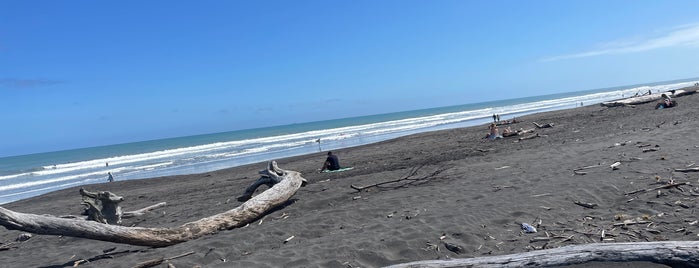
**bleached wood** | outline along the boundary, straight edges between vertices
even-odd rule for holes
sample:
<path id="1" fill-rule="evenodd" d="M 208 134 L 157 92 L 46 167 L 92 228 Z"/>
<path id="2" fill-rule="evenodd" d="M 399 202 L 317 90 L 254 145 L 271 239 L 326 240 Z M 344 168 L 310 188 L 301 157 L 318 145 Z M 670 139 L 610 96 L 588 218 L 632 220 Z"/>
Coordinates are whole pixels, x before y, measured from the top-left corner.
<path id="1" fill-rule="evenodd" d="M 648 95 L 640 96 L 611 101 L 601 103 L 601 106 L 610 107 L 633 105 L 641 104 L 661 100 L 663 94 L 673 98 L 691 94 L 694 94 L 699 88 L 699 87 L 689 87 L 681 89 L 675 90 L 675 93 L 667 92 L 656 93 Z"/>
<path id="2" fill-rule="evenodd" d="M 8 229 L 25 231 L 37 234 L 71 236 L 127 244 L 159 247 L 171 245 L 194 239 L 223 230 L 230 229 L 242 226 L 256 219 L 271 209 L 284 203 L 292 197 L 305 181 L 299 172 L 283 170 L 277 167 L 276 162 L 272 161 L 266 170 L 259 172 L 271 176 L 282 177 L 279 183 L 237 207 L 231 210 L 176 227 L 166 228 L 126 227 L 76 219 L 66 219 L 53 216 L 29 214 L 16 212 L 0 207 L 0 224 Z"/>
<path id="3" fill-rule="evenodd" d="M 595 261 L 600 262 L 623 262 L 642 261 L 668 265 L 672 267 L 699 267 L 699 241 L 664 241 L 660 242 L 618 243 L 597 243 L 578 245 L 506 255 L 481 257 L 461 259 L 419 261 L 388 266 L 390 268 L 418 268 L 477 267 L 546 267 L 586 263 Z"/>

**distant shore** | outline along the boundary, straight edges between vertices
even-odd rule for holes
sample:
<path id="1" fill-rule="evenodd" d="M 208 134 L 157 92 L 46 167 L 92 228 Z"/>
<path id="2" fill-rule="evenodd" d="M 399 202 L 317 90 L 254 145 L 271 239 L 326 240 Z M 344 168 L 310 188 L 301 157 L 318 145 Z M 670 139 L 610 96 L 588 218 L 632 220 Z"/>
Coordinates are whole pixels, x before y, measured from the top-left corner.
<path id="1" fill-rule="evenodd" d="M 171 257 L 192 251 L 192 255 L 168 261 L 176 267 L 376 267 L 419 260 L 459 258 L 508 254 L 575 244 L 673 240 L 697 240 L 696 186 L 690 185 L 649 192 L 631 192 L 658 187 L 671 181 L 697 184 L 699 173 L 672 172 L 676 168 L 683 168 L 699 162 L 699 121 L 695 119 L 699 94 L 676 98 L 679 106 L 655 111 L 653 102 L 635 106 L 605 108 L 598 105 L 517 117 L 518 123 L 507 125 L 512 129 L 534 129 L 530 140 L 517 136 L 491 141 L 483 139 L 488 130 L 485 125 L 417 134 L 377 143 L 334 151 L 343 166 L 353 166 L 352 170 L 335 173 L 318 173 L 326 152 L 276 160 L 281 168 L 301 172 L 310 183 L 298 191 L 289 205 L 274 211 L 242 228 L 234 229 L 164 248 L 152 248 L 61 236 L 37 235 L 0 252 L 0 262 L 9 267 L 70 267 L 79 259 L 91 261 L 78 267 L 131 267 L 148 260 Z M 108 190 L 125 197 L 123 208 L 133 210 L 166 201 L 167 206 L 140 217 L 125 220 L 124 226 L 172 227 L 232 209 L 241 203 L 235 200 L 267 164 L 258 163 L 205 173 L 88 185 L 87 190 Z M 3 205 L 7 209 L 28 213 L 60 215 L 79 215 L 82 209 L 77 187 Z M 0 244 L 12 243 L 22 232 L 0 229 Z M 359 192 L 350 185 L 366 186 L 397 179 L 405 180 Z M 539 233 L 529 234 L 520 231 L 522 222 L 536 225 Z M 460 246 L 463 250 L 460 255 L 445 248 L 444 242 Z M 640 220 L 651 222 L 643 225 L 619 225 L 626 220 Z M 554 123 L 552 128 L 536 128 L 533 123 Z M 537 236 L 555 237 L 546 241 L 534 241 Z M 581 203 L 595 204 L 594 208 L 584 207 Z M 97 258 L 111 252 L 109 258 Z M 650 267 L 649 263 L 634 263 Z M 618 162 L 617 169 L 609 167 Z"/>

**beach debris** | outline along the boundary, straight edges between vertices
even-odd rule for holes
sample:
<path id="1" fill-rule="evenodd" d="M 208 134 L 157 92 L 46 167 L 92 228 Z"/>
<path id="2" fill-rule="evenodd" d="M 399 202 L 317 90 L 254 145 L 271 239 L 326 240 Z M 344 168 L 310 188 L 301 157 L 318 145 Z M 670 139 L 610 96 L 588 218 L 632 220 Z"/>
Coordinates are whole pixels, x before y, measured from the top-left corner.
<path id="1" fill-rule="evenodd" d="M 535 237 L 531 239 L 530 238 L 530 243 L 533 243 L 545 241 L 550 241 L 551 239 L 551 237 Z"/>
<path id="2" fill-rule="evenodd" d="M 510 188 L 514 188 L 514 186 L 506 185 L 497 185 L 493 186 L 494 190 L 493 191 L 495 192 L 499 191 L 503 189 Z"/>
<path id="3" fill-rule="evenodd" d="M 631 192 L 625 193 L 625 195 L 629 195 L 638 193 L 642 193 L 655 191 L 657 190 L 671 188 L 680 186 L 684 185 L 688 185 L 691 183 L 687 182 L 683 182 L 679 183 L 672 183 L 656 187 L 655 188 L 645 189 L 636 190 Z"/>
<path id="4" fill-rule="evenodd" d="M 681 172 L 685 173 L 692 172 L 699 172 L 699 167 L 694 167 L 692 168 L 678 168 L 673 170 L 676 172 Z"/>
<path id="5" fill-rule="evenodd" d="M 84 259 L 80 259 L 73 262 L 73 267 L 76 267 L 84 263 L 88 263 L 88 261 Z M 149 265 L 148 267 L 150 267 Z"/>
<path id="6" fill-rule="evenodd" d="M 443 242 L 444 246 L 450 251 L 451 251 L 457 254 L 462 254 L 464 251 L 463 247 L 460 246 L 455 244 L 444 241 Z"/>
<path id="7" fill-rule="evenodd" d="M 521 227 L 524 232 L 527 233 L 536 233 L 537 231 L 537 229 L 533 226 L 527 223 L 521 223 Z"/>
<path id="8" fill-rule="evenodd" d="M 596 164 L 598 165 L 594 165 L 577 168 L 573 170 L 573 173 L 576 175 L 586 175 L 587 173 L 588 172 L 583 172 L 580 170 L 590 169 L 600 167 L 603 165 L 601 164 Z"/>
<path id="9" fill-rule="evenodd" d="M 123 212 L 122 217 L 123 218 L 130 218 L 144 215 L 148 212 L 154 209 L 166 206 L 167 204 L 166 202 L 162 202 L 138 210 L 132 211 Z"/>
<path id="10" fill-rule="evenodd" d="M 147 268 L 157 266 L 163 263 L 163 262 L 183 257 L 188 256 L 195 253 L 194 251 L 192 251 L 172 257 L 163 258 L 163 257 L 158 258 L 142 262 L 137 264 L 134 268 Z"/>
<path id="11" fill-rule="evenodd" d="M 426 247 L 422 250 L 429 251 L 434 250 L 438 252 L 439 252 L 439 248 L 438 244 L 435 244 L 428 241 L 427 243 L 426 241 Z"/>
<path id="12" fill-rule="evenodd" d="M 134 268 L 147 268 L 157 266 L 163 263 L 164 262 L 164 258 L 157 258 L 159 259 L 155 259 L 142 262 L 137 264 Z"/>
<path id="13" fill-rule="evenodd" d="M 23 242 L 28 240 L 32 238 L 33 237 L 32 234 L 28 233 L 22 233 L 14 240 L 18 242 Z"/>
<path id="14" fill-rule="evenodd" d="M 630 225 L 643 224 L 647 224 L 652 223 L 651 221 L 641 220 L 624 220 L 623 222 L 619 223 L 614 223 L 613 226 L 623 226 Z"/>
<path id="15" fill-rule="evenodd" d="M 699 241 L 659 241 L 655 242 L 600 243 L 573 245 L 498 256 L 488 256 L 443 260 L 425 260 L 392 265 L 387 267 L 394 268 L 423 267 L 538 267 L 543 266 L 550 267 L 569 266 L 573 260 L 577 263 L 583 264 L 594 261 L 599 262 L 624 262 L 640 260 L 661 264 L 681 266 L 685 265 L 693 267 L 696 262 L 696 257 L 699 253 Z"/>
<path id="16" fill-rule="evenodd" d="M 532 139 L 539 137 L 541 137 L 544 135 L 541 135 L 537 133 L 537 134 L 530 135 L 528 136 L 520 137 L 518 140 L 520 141 Z"/>
<path id="17" fill-rule="evenodd" d="M 128 218 L 140 216 L 151 210 L 165 206 L 166 202 L 163 202 L 140 209 L 135 211 L 123 212 L 120 204 L 124 199 L 124 198 L 108 191 L 98 191 L 96 192 L 88 191 L 82 188 L 78 191 L 82 197 L 82 203 L 85 207 L 83 214 L 87 215 L 87 219 L 98 222 L 108 224 L 121 224 L 122 218 Z"/>
<path id="18" fill-rule="evenodd" d="M 550 128 L 554 126 L 554 123 L 548 123 L 543 125 L 539 124 L 536 122 L 532 122 L 536 127 L 540 129 L 543 128 Z"/>
<path id="19" fill-rule="evenodd" d="M 576 201 L 574 201 L 575 204 L 586 208 L 593 209 L 597 207 L 598 205 L 598 204 L 586 202 Z"/>
<path id="20" fill-rule="evenodd" d="M 396 189 L 402 187 L 410 185 L 418 185 L 426 182 L 437 177 L 441 173 L 448 169 L 441 167 L 431 173 L 420 177 L 415 177 L 420 169 L 421 169 L 427 164 L 423 164 L 423 165 L 413 168 L 409 171 L 407 175 L 402 178 L 394 180 L 386 181 L 365 186 L 359 186 L 353 184 L 349 186 L 356 191 L 361 191 L 369 189 L 375 187 L 380 189 L 383 185 L 404 182 L 391 188 Z"/>
<path id="21" fill-rule="evenodd" d="M 293 235 L 291 236 L 286 239 L 285 239 L 283 243 L 285 244 L 292 240 L 292 239 L 296 237 Z"/>
<path id="22" fill-rule="evenodd" d="M 658 151 L 660 149 L 654 148 L 647 148 L 642 150 L 643 153 L 652 152 Z"/>
<path id="23" fill-rule="evenodd" d="M 613 169 L 611 170 L 617 170 L 621 164 L 620 162 L 616 162 L 611 165 L 609 166 Z"/>

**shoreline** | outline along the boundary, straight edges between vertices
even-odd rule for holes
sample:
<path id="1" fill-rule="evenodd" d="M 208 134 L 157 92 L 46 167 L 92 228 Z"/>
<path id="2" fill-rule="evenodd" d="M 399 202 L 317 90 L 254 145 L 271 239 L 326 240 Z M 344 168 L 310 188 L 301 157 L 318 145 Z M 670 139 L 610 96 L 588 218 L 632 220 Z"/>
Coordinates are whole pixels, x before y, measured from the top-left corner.
<path id="1" fill-rule="evenodd" d="M 0 166 L 14 166 L 16 171 L 4 170 L 0 172 L 10 176 L 0 176 L 0 203 L 6 203 L 77 185 L 85 185 L 104 182 L 108 172 L 112 172 L 117 180 L 141 179 L 164 176 L 196 174 L 272 159 L 309 154 L 321 149 L 320 139 L 325 150 L 354 147 L 422 132 L 474 126 L 487 123 L 492 112 L 511 118 L 537 113 L 578 107 L 578 100 L 585 100 L 588 105 L 608 100 L 613 96 L 620 97 L 631 91 L 638 93 L 637 88 L 611 92 L 583 91 L 587 94 L 572 96 L 571 100 L 559 94 L 527 98 L 529 102 L 517 104 L 516 99 L 491 102 L 497 105 L 479 113 L 479 117 L 472 117 L 470 108 L 480 106 L 472 104 L 458 106 L 461 112 L 456 112 L 455 106 L 403 112 L 399 114 L 415 116 L 404 122 L 386 120 L 387 125 L 353 125 L 349 128 L 324 128 L 320 126 L 330 121 L 310 122 L 299 129 L 306 129 L 315 124 L 320 133 L 300 132 L 301 136 L 271 136 L 261 139 L 240 140 L 241 144 L 256 144 L 250 148 L 264 148 L 259 151 L 248 151 L 249 146 L 235 145 L 237 140 L 224 139 L 222 133 L 153 141 L 157 145 L 144 142 L 80 149 L 37 155 L 37 159 L 25 158 L 10 159 L 8 164 L 0 160 Z M 254 129 L 227 133 L 233 136 L 263 137 L 253 135 Z M 267 131 L 285 133 L 296 124 L 265 129 Z M 365 117 L 360 117 L 373 122 L 379 117 L 388 119 L 398 114 L 384 114 Z M 136 145 L 143 147 L 155 146 L 152 151 L 133 151 Z M 673 88 L 685 84 L 680 83 L 660 86 L 654 90 Z M 44 163 L 37 167 L 25 163 Z M 360 118 L 349 118 L 340 120 L 356 121 Z M 121 152 L 108 156 L 107 151 Z M 211 146 L 222 140 L 228 140 L 216 146 Z M 550 96 L 554 102 L 545 104 Z M 436 111 L 439 116 L 433 117 L 431 113 Z M 194 142 L 189 138 L 194 138 L 199 142 Z"/>
<path id="2" fill-rule="evenodd" d="M 317 173 L 326 152 L 277 159 L 280 168 L 301 172 L 310 184 L 296 192 L 290 205 L 272 212 L 246 227 L 228 230 L 165 248 L 151 248 L 78 238 L 38 235 L 0 253 L 0 261 L 14 267 L 39 266 L 59 266 L 101 255 L 108 249 L 123 253 L 92 261 L 84 267 L 131 267 L 143 261 L 195 251 L 193 255 L 169 261 L 177 267 L 376 267 L 421 260 L 474 257 L 531 251 L 538 248 L 600 242 L 602 229 L 613 242 L 677 240 L 694 240 L 699 229 L 693 223 L 696 197 L 690 194 L 694 186 L 651 193 L 625 194 L 640 189 L 652 188 L 673 179 L 678 182 L 697 182 L 698 174 L 673 172 L 672 168 L 680 168 L 698 162 L 699 140 L 694 133 L 699 127 L 694 115 L 699 94 L 676 98 L 680 106 L 656 111 L 651 103 L 628 107 L 603 108 L 597 105 L 521 116 L 511 128 L 534 128 L 532 122 L 555 123 L 555 127 L 534 130 L 539 137 L 520 141 L 512 137 L 493 141 L 482 140 L 488 129 L 483 125 L 415 134 L 372 144 L 334 150 L 342 166 L 353 166 L 352 170 L 336 173 Z M 165 201 L 168 205 L 144 216 L 125 220 L 124 226 L 171 227 L 229 210 L 241 203 L 235 200 L 267 164 L 256 163 L 211 172 L 86 185 L 85 189 L 110 191 L 125 197 L 124 210 L 134 210 Z M 61 215 L 80 215 L 79 186 L 5 204 L 5 208 L 26 213 Z M 401 178 L 411 179 L 362 192 L 351 189 L 351 185 L 369 185 Z M 648 217 L 653 225 L 614 227 L 618 222 Z M 546 236 L 544 232 L 552 236 L 573 237 L 567 241 L 531 242 L 535 236 Z M 5 230 L 0 233 L 0 243 L 10 243 L 22 232 Z M 518 223 L 537 224 L 538 234 L 521 234 Z M 443 241 L 458 245 L 465 250 L 460 255 L 445 248 Z M 575 201 L 598 204 L 594 209 L 575 205 Z M 572 170 L 589 166 L 600 166 L 586 169 L 584 175 L 576 175 Z M 617 170 L 608 167 L 615 162 L 622 163 Z M 37 252 L 45 254 L 44 258 L 32 258 Z M 293 234 L 294 240 L 282 242 Z M 407 175 L 417 169 L 415 176 Z M 644 152 L 649 147 L 657 150 Z"/>

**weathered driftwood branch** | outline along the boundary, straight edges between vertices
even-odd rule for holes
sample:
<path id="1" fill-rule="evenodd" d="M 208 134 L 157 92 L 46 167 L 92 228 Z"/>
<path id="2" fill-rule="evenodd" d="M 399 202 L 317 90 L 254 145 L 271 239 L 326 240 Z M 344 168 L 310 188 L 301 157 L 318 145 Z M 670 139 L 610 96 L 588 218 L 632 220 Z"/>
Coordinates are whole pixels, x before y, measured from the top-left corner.
<path id="1" fill-rule="evenodd" d="M 365 186 L 357 186 L 353 184 L 349 186 L 357 191 L 361 191 L 369 188 L 376 187 L 386 184 L 394 183 L 406 180 L 415 175 L 424 165 L 420 166 L 412 169 L 411 170 L 405 177 L 399 179 L 377 183 Z"/>
<path id="2" fill-rule="evenodd" d="M 262 171 L 270 176 L 281 177 L 279 183 L 237 207 L 231 210 L 176 227 L 168 228 L 127 227 L 115 225 L 111 225 L 90 221 L 60 218 L 52 216 L 29 214 L 16 212 L 0 207 L 0 224 L 9 229 L 25 231 L 38 234 L 71 236 L 127 244 L 159 247 L 171 245 L 194 239 L 223 230 L 230 229 L 242 226 L 259 217 L 271 209 L 284 203 L 292 197 L 301 186 L 304 180 L 299 172 L 283 170 L 277 167 L 276 162 L 272 161 L 266 170 Z"/>
<path id="3" fill-rule="evenodd" d="M 644 261 L 668 265 L 675 267 L 699 267 L 699 241 L 664 241 L 662 242 L 625 243 L 597 243 L 568 246 L 552 249 L 548 249 L 508 255 L 480 257 L 463 259 L 439 260 L 419 261 L 389 266 L 387 268 L 403 268 L 416 267 L 427 268 L 468 267 L 546 267 L 579 264 L 595 261 L 602 262 L 621 262 Z"/>
<path id="4" fill-rule="evenodd" d="M 554 124 L 552 123 L 548 123 L 543 125 L 539 124 L 536 122 L 532 122 L 536 127 L 540 129 L 543 128 L 550 128 L 554 126 Z"/>
<path id="5" fill-rule="evenodd" d="M 577 201 L 574 201 L 574 204 L 587 208 L 592 209 L 596 208 L 598 205 L 599 204 L 593 203 Z"/>
<path id="6" fill-rule="evenodd" d="M 685 172 L 683 173 L 692 172 L 699 172 L 699 167 L 694 167 L 692 168 L 682 168 L 674 169 L 675 172 Z"/>
<path id="7" fill-rule="evenodd" d="M 581 170 L 589 169 L 594 168 L 600 167 L 603 165 L 599 164 L 597 165 L 587 166 L 574 169 L 573 172 L 574 174 L 579 175 L 584 175 L 588 173 L 586 172 L 582 172 Z"/>
<path id="8" fill-rule="evenodd" d="M 382 185 L 396 183 L 404 181 L 410 181 L 402 185 L 398 186 L 399 187 L 417 182 L 425 181 L 435 177 L 439 174 L 445 170 L 439 169 L 428 175 L 422 177 L 416 178 L 411 178 L 416 175 L 419 170 L 425 166 L 424 164 L 420 166 L 415 168 L 414 168 L 404 177 L 399 179 L 377 183 L 365 186 L 350 185 L 351 188 L 355 190 L 360 191 L 375 187 L 381 187 Z"/>
<path id="9" fill-rule="evenodd" d="M 133 267 L 136 268 L 147 268 L 157 266 L 163 263 L 163 262 L 171 260 L 188 256 L 195 253 L 194 251 L 191 251 L 186 253 L 171 257 L 165 258 L 159 258 L 142 262 Z"/>
<path id="10" fill-rule="evenodd" d="M 166 202 L 163 202 L 153 205 L 137 210 L 125 212 L 123 212 L 122 218 L 128 218 L 141 216 L 150 211 L 154 209 L 162 207 L 167 205 L 167 203 Z"/>
<path id="11" fill-rule="evenodd" d="M 636 190 L 631 192 L 625 193 L 625 195 L 629 195 L 634 194 L 641 192 L 650 192 L 662 189 L 670 188 L 689 184 L 689 182 L 683 182 L 681 183 L 673 183 L 660 186 L 648 189 L 644 189 Z"/>
<path id="12" fill-rule="evenodd" d="M 532 134 L 534 135 L 525 136 L 518 139 L 520 141 L 532 139 L 540 137 L 544 136 L 543 135 L 537 134 Z"/>
<path id="13" fill-rule="evenodd" d="M 529 133 L 533 133 L 534 131 L 534 129 L 530 129 L 524 130 L 525 129 L 520 129 L 520 130 L 508 132 L 509 133 L 502 133 L 503 137 L 507 137 L 520 136 Z"/>

